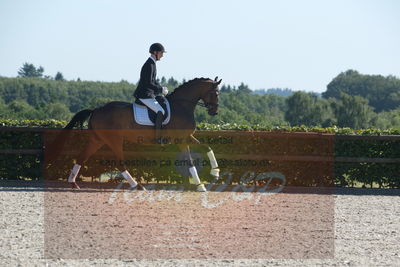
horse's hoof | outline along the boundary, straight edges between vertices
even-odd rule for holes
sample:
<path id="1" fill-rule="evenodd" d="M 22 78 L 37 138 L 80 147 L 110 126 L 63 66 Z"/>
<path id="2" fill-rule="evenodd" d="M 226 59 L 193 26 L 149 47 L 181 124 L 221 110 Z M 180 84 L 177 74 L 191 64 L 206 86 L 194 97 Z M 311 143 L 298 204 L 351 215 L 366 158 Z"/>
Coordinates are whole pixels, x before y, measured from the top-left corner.
<path id="1" fill-rule="evenodd" d="M 199 192 L 206 192 L 207 191 L 204 185 L 205 184 L 199 184 L 198 186 L 197 184 L 197 188 L 196 191 Z"/>
<path id="2" fill-rule="evenodd" d="M 80 189 L 80 188 L 76 182 L 72 182 L 70 183 L 72 187 L 72 189 Z"/>
<path id="3" fill-rule="evenodd" d="M 136 186 L 137 190 L 146 191 L 147 191 L 143 185 L 139 184 Z"/>

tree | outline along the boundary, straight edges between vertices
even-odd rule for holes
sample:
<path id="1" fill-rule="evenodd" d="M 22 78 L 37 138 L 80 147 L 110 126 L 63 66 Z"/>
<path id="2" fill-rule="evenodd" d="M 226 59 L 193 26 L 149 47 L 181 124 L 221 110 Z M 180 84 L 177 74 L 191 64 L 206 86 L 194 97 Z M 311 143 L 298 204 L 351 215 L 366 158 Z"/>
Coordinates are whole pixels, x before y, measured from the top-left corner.
<path id="1" fill-rule="evenodd" d="M 28 63 L 24 63 L 22 67 L 19 69 L 18 74 L 19 77 L 34 77 L 39 78 L 43 77 L 44 68 L 41 66 L 38 68 L 37 68 L 32 64 Z"/>
<path id="2" fill-rule="evenodd" d="M 228 92 L 226 93 L 232 92 L 232 89 L 230 85 L 228 85 L 226 86 L 225 84 L 221 86 L 220 91 L 223 92 Z"/>
<path id="3" fill-rule="evenodd" d="M 26 101 L 22 100 L 15 100 L 8 104 L 8 112 L 9 119 L 38 119 L 39 114 L 37 110 L 28 104 Z"/>
<path id="4" fill-rule="evenodd" d="M 54 79 L 57 81 L 64 81 L 65 80 L 61 72 L 57 72 L 57 74 L 56 74 Z"/>
<path id="5" fill-rule="evenodd" d="M 373 126 L 380 129 L 399 128 L 400 128 L 400 108 L 387 112 L 382 112 L 377 115 L 379 116 L 374 117 L 372 122 Z"/>
<path id="6" fill-rule="evenodd" d="M 93 109 L 103 105 L 112 101 L 113 101 L 113 99 L 108 97 L 99 97 L 97 98 L 93 98 L 87 105 L 88 107 L 93 108 Z"/>
<path id="7" fill-rule="evenodd" d="M 287 105 L 287 109 L 285 113 L 285 119 L 292 125 L 320 126 L 330 126 L 334 121 L 332 117 L 332 113 L 329 106 L 327 102 L 322 100 L 316 95 L 311 93 L 299 92 L 295 92 L 292 96 L 288 97 L 286 101 Z"/>
<path id="8" fill-rule="evenodd" d="M 258 89 L 253 91 L 254 94 L 264 95 L 267 94 L 274 94 L 280 96 L 286 97 L 291 95 L 294 93 L 291 89 L 287 88 L 283 89 L 279 88 L 271 88 L 267 90 L 263 89 Z"/>
<path id="9" fill-rule="evenodd" d="M 72 113 L 71 113 L 66 105 L 62 103 L 57 102 L 55 103 L 51 103 L 45 106 L 42 113 L 43 115 L 43 119 L 50 119 L 67 120 L 71 119 L 72 115 Z"/>
<path id="10" fill-rule="evenodd" d="M 238 89 L 239 92 L 245 93 L 249 93 L 253 92 L 249 89 L 248 85 L 247 85 L 242 82 L 239 86 Z"/>
<path id="11" fill-rule="evenodd" d="M 174 87 L 174 88 L 178 86 L 179 82 L 172 77 L 170 78 L 169 78 L 167 82 L 168 86 Z"/>
<path id="12" fill-rule="evenodd" d="M 337 121 L 339 127 L 348 127 L 356 129 L 366 128 L 370 127 L 370 123 L 374 115 L 372 109 L 368 104 L 368 100 L 359 96 L 353 96 L 343 93 L 341 93 L 339 102 L 333 102 L 333 108 L 334 108 Z"/>
<path id="13" fill-rule="evenodd" d="M 165 86 L 167 85 L 166 79 L 163 75 L 160 82 L 160 85 Z"/>
<path id="14" fill-rule="evenodd" d="M 0 118 L 2 119 L 6 119 L 8 117 L 8 113 L 7 106 L 2 98 L 0 98 Z"/>
<path id="15" fill-rule="evenodd" d="M 360 96 L 368 100 L 369 105 L 373 107 L 376 112 L 387 111 L 395 109 L 400 106 L 400 79 L 393 76 L 389 76 L 385 77 L 381 75 L 364 75 L 354 70 L 348 70 L 348 71 L 341 73 L 328 84 L 326 92 L 322 94 L 324 98 L 332 98 L 341 99 L 341 93 L 343 93 L 354 96 Z"/>

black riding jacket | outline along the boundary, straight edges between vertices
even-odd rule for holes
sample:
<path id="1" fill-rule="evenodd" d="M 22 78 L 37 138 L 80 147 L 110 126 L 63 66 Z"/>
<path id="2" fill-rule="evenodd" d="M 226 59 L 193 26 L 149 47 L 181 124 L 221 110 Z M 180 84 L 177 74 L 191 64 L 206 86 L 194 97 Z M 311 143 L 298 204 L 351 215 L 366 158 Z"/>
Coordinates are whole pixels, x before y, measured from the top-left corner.
<path id="1" fill-rule="evenodd" d="M 157 95 L 162 93 L 162 86 L 156 82 L 156 66 L 155 62 L 152 58 L 148 58 L 148 60 L 146 61 L 142 67 L 140 75 L 140 79 L 137 87 L 134 93 L 134 96 L 138 98 L 154 98 L 156 94 Z"/>

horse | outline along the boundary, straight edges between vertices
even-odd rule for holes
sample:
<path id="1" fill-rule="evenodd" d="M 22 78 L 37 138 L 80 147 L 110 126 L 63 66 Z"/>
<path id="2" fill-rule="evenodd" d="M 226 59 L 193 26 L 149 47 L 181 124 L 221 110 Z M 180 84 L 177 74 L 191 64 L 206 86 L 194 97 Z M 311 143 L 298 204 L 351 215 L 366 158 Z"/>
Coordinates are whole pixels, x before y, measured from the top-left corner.
<path id="1" fill-rule="evenodd" d="M 75 189 L 79 189 L 76 179 L 80 169 L 91 156 L 104 145 L 108 146 L 116 156 L 117 161 L 121 163 L 118 168 L 122 175 L 128 182 L 131 190 L 146 190 L 144 186 L 136 181 L 127 170 L 124 158 L 123 145 L 124 139 L 132 142 L 136 142 L 143 137 L 143 133 L 146 133 L 146 138 L 150 140 L 155 136 L 155 131 L 154 126 L 140 125 L 135 122 L 132 107 L 132 103 L 117 101 L 113 101 L 94 109 L 88 109 L 82 110 L 75 114 L 69 123 L 65 126 L 63 130 L 69 130 L 88 121 L 88 128 L 91 130 L 89 134 L 89 139 L 86 146 L 77 158 L 68 178 L 68 183 Z M 217 77 L 214 80 L 206 78 L 196 78 L 185 83 L 178 87 L 172 92 L 165 96 L 170 105 L 170 120 L 161 130 L 163 136 L 168 136 L 175 139 L 184 140 L 178 146 L 188 162 L 189 173 L 196 185 L 196 191 L 205 192 L 206 188 L 201 182 L 192 158 L 190 151 L 190 145 L 197 145 L 202 146 L 208 157 L 210 162 L 211 168 L 210 174 L 217 180 L 219 176 L 219 167 L 212 149 L 207 144 L 201 144 L 194 136 L 196 128 L 196 123 L 194 117 L 194 112 L 197 105 L 203 105 L 207 110 L 209 115 L 214 116 L 218 114 L 219 98 L 219 91 L 218 86 L 222 80 Z M 60 138 L 53 143 L 60 143 Z M 203 103 L 199 102 L 201 99 Z"/>

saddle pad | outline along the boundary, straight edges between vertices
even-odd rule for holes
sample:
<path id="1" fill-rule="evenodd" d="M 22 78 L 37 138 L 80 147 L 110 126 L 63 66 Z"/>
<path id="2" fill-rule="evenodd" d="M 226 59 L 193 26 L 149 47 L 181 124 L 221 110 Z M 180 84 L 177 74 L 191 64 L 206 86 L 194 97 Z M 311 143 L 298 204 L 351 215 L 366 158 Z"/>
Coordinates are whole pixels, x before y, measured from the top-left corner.
<path id="1" fill-rule="evenodd" d="M 134 119 L 137 124 L 149 126 L 154 126 L 155 124 L 151 121 L 149 117 L 148 110 L 147 106 L 136 104 L 138 103 L 133 103 L 133 111 Z M 167 99 L 166 100 L 166 106 L 168 111 L 168 115 L 167 116 L 162 123 L 162 125 L 167 125 L 170 120 L 170 116 L 171 112 L 170 109 L 170 105 Z"/>

